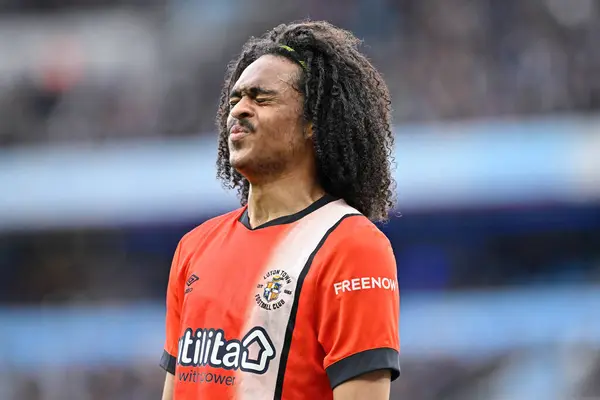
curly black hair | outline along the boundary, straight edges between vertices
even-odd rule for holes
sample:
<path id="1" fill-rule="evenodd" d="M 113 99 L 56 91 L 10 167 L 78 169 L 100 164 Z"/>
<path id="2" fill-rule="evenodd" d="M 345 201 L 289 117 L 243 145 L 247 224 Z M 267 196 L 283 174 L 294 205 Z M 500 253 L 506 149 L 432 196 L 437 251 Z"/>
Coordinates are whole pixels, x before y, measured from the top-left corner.
<path id="1" fill-rule="evenodd" d="M 391 173 L 393 142 L 390 113 L 391 103 L 389 92 L 383 78 L 369 61 L 358 49 L 360 42 L 353 34 L 323 21 L 302 21 L 277 26 L 259 38 L 252 37 L 244 46 L 239 57 L 228 65 L 225 83 L 221 95 L 217 118 L 219 134 L 217 168 L 217 176 L 229 189 L 237 189 L 242 205 L 247 203 L 250 183 L 230 165 L 229 158 L 227 120 L 230 110 L 229 99 L 230 91 L 246 67 L 265 54 L 279 54 L 305 66 L 297 84 L 304 97 L 304 119 L 312 122 L 318 181 L 326 192 L 345 201 L 373 221 L 384 221 L 393 207 L 395 199 L 395 185 Z M 295 52 L 288 51 L 280 46 L 290 46 Z"/>

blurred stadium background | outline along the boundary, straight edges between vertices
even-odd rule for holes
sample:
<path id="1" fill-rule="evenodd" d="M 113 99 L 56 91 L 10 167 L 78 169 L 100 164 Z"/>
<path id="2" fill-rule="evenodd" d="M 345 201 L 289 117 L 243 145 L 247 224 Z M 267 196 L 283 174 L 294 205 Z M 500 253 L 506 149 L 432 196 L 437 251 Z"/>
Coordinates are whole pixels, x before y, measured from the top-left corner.
<path id="1" fill-rule="evenodd" d="M 178 239 L 196 224 L 237 205 L 234 195 L 223 191 L 214 177 L 215 141 L 213 122 L 226 63 L 236 55 L 245 40 L 283 22 L 301 18 L 326 19 L 353 32 L 365 40 L 364 50 L 385 76 L 393 96 L 399 209 L 390 222 L 382 227 L 395 248 L 401 292 L 402 378 L 394 384 L 392 399 L 431 400 L 568 400 L 600 398 L 600 27 L 599 0 L 219 0 L 0 0 L 0 400 L 129 400 L 159 398 L 164 375 L 157 365 L 162 351 L 165 289 L 170 261 Z"/>

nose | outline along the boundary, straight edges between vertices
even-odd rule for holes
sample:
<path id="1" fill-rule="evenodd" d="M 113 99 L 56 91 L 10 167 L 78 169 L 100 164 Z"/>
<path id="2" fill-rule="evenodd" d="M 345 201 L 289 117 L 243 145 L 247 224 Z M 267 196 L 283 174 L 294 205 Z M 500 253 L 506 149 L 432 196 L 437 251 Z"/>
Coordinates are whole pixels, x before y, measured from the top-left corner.
<path id="1" fill-rule="evenodd" d="M 238 120 L 250 118 L 254 116 L 254 111 L 252 107 L 251 102 L 247 97 L 243 97 L 232 107 L 230 111 L 230 116 Z"/>

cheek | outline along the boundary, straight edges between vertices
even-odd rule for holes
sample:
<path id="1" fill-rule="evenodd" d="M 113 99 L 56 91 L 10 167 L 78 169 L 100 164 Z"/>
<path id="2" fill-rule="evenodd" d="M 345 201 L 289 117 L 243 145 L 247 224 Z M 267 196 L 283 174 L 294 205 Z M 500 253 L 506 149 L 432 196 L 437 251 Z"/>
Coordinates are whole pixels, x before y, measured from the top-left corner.
<path id="1" fill-rule="evenodd" d="M 265 107 L 256 114 L 257 136 L 260 148 L 266 151 L 279 153 L 283 152 L 287 152 L 299 142 L 303 139 L 302 125 L 302 121 L 297 111 L 290 107 Z"/>
<path id="2" fill-rule="evenodd" d="M 227 125 L 228 128 L 233 121 L 234 119 L 229 113 L 226 121 Z"/>
<path id="3" fill-rule="evenodd" d="M 288 143 L 294 140 L 296 136 L 301 129 L 300 121 L 296 113 L 286 109 L 278 112 L 270 113 L 260 120 L 261 127 L 263 127 L 268 136 L 279 141 L 283 141 Z"/>

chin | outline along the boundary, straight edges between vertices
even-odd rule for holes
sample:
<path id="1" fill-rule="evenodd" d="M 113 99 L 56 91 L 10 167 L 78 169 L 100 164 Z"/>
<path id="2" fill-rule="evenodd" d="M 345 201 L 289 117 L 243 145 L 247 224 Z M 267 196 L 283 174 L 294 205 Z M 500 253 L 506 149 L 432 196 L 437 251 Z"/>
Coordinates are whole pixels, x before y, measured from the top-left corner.
<path id="1" fill-rule="evenodd" d="M 248 165 L 250 161 L 250 157 L 247 155 L 242 154 L 238 154 L 238 152 L 234 152 L 236 153 L 231 153 L 229 160 L 231 166 L 239 172 L 244 169 Z"/>

